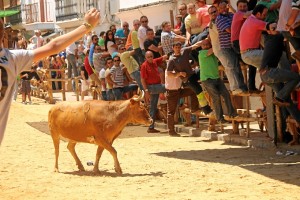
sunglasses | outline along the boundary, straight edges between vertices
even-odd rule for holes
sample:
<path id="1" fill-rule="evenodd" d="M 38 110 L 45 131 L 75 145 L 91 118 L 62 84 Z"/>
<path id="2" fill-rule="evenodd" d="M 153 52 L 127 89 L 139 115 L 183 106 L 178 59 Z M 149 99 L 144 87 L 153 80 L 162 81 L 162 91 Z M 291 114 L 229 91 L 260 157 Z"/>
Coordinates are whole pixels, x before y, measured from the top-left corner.
<path id="1" fill-rule="evenodd" d="M 147 20 L 143 21 L 140 22 L 142 23 L 147 23 L 149 21 Z"/>
<path id="2" fill-rule="evenodd" d="M 215 11 L 210 12 L 209 14 L 211 15 L 217 13 L 216 9 Z"/>
<path id="3" fill-rule="evenodd" d="M 126 50 L 126 48 L 120 48 L 120 50 Z"/>
<path id="4" fill-rule="evenodd" d="M 114 60 L 114 62 L 120 62 L 119 58 L 118 60 Z"/>
<path id="5" fill-rule="evenodd" d="M 179 9 L 179 11 L 182 11 L 187 9 L 185 8 L 181 8 L 183 9 Z"/>
<path id="6" fill-rule="evenodd" d="M 112 64 L 114 62 L 111 61 L 109 62 L 106 63 L 108 64 Z"/>

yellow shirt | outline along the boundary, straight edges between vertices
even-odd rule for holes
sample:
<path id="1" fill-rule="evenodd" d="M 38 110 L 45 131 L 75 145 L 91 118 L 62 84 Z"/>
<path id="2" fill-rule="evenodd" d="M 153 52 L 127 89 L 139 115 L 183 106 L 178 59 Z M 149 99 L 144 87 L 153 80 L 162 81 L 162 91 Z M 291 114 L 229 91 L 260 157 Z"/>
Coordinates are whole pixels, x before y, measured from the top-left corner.
<path id="1" fill-rule="evenodd" d="M 202 29 L 197 18 L 196 14 L 191 15 L 189 14 L 185 19 L 185 23 L 186 29 L 191 28 L 191 33 L 192 35 L 201 33 L 202 31 Z"/>
<path id="2" fill-rule="evenodd" d="M 139 42 L 137 34 L 137 31 L 132 31 L 131 37 L 133 49 L 135 49 L 140 48 Z"/>

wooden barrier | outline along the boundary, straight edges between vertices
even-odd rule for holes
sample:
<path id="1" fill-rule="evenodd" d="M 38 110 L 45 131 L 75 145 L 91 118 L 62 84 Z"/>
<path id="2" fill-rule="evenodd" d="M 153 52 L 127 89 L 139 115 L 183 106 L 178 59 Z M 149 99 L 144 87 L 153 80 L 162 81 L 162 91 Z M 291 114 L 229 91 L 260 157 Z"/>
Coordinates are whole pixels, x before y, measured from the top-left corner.
<path id="1" fill-rule="evenodd" d="M 49 75 L 45 77 L 50 77 L 50 78 L 46 78 L 46 80 L 48 84 L 48 89 L 49 101 L 47 101 L 51 104 L 54 104 L 55 102 L 53 95 L 54 92 L 61 92 L 62 94 L 62 100 L 65 101 L 66 101 L 66 93 L 65 82 L 69 82 L 70 83 L 73 79 L 75 82 L 75 86 L 76 100 L 79 101 L 79 96 L 80 92 L 79 81 L 80 77 L 70 78 L 72 79 L 66 79 L 65 76 L 65 70 L 63 69 L 47 69 L 46 72 Z M 60 82 L 62 87 L 61 89 L 57 90 L 53 90 L 52 87 L 52 83 L 54 82 Z M 52 72 L 61 72 L 61 78 L 51 78 L 51 71 Z"/>

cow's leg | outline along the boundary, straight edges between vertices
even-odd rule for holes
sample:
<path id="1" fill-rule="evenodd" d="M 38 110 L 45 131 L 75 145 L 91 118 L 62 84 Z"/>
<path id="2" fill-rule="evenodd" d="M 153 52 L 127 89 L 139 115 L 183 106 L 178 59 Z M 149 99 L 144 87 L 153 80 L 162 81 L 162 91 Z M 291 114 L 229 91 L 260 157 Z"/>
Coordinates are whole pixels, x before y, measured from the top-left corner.
<path id="1" fill-rule="evenodd" d="M 54 145 L 55 151 L 55 165 L 54 172 L 59 172 L 58 167 L 58 163 L 59 149 L 60 139 L 58 138 L 52 137 Z"/>
<path id="2" fill-rule="evenodd" d="M 99 161 L 103 152 L 104 148 L 102 146 L 98 146 L 97 150 L 95 163 L 93 171 L 96 173 L 100 173 L 99 168 Z"/>
<path id="3" fill-rule="evenodd" d="M 101 146 L 105 149 L 110 152 L 111 155 L 113 156 L 114 162 L 115 171 L 119 174 L 122 174 L 122 172 L 117 156 L 117 152 L 112 146 L 109 142 L 105 141 L 106 140 L 100 137 L 98 138 L 96 138 L 96 144 Z"/>
<path id="4" fill-rule="evenodd" d="M 70 152 L 75 160 L 76 161 L 76 165 L 77 165 L 79 170 L 81 171 L 85 171 L 85 170 L 82 164 L 75 151 L 75 147 L 76 143 L 74 142 L 69 142 L 67 147 Z"/>

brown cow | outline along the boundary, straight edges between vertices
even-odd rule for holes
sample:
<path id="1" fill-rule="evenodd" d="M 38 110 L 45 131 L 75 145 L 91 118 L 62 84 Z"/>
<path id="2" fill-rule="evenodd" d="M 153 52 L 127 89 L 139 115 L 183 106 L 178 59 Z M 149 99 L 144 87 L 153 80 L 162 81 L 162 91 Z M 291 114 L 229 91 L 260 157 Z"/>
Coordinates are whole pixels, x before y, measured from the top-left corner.
<path id="1" fill-rule="evenodd" d="M 70 139 L 67 147 L 75 160 L 79 170 L 83 171 L 85 170 L 75 151 L 75 146 L 77 142 L 91 143 L 98 145 L 95 163 L 93 171 L 98 173 L 100 172 L 98 168 L 100 158 L 104 149 L 108 150 L 113 155 L 115 171 L 119 174 L 123 174 L 117 157 L 117 151 L 112 146 L 113 141 L 118 137 L 125 126 L 129 123 L 138 123 L 148 125 L 152 124 L 152 121 L 147 110 L 140 104 L 140 100 L 144 95 L 142 90 L 142 95 L 138 97 L 136 96 L 128 100 L 118 101 L 104 101 L 98 100 L 74 102 L 62 102 L 52 107 L 48 114 L 48 123 L 55 149 L 55 171 L 58 172 L 58 161 L 60 137 Z"/>

